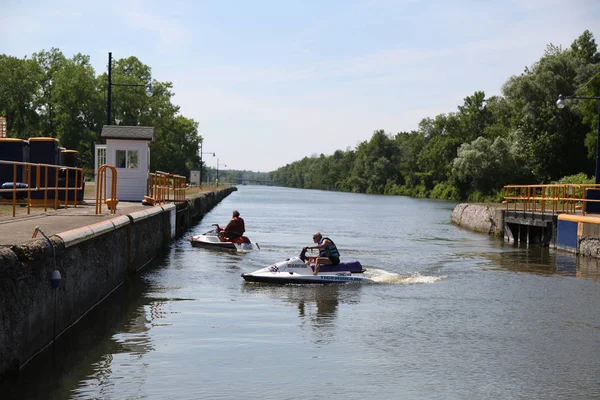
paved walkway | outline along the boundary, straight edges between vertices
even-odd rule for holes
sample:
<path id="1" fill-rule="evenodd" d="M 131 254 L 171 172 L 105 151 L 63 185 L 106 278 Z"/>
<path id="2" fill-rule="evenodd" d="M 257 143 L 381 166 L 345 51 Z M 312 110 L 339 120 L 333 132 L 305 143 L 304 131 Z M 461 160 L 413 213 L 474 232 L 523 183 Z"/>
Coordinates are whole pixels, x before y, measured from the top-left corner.
<path id="1" fill-rule="evenodd" d="M 55 210 L 49 208 L 47 212 L 43 212 L 43 208 L 31 208 L 31 215 L 26 215 L 26 208 L 21 208 L 16 217 L 8 216 L 4 216 L 0 217 L 0 246 L 7 246 L 20 244 L 32 240 L 32 236 L 36 227 L 39 226 L 46 235 L 50 236 L 76 228 L 81 227 L 112 218 L 116 215 L 129 214 L 136 211 L 151 208 L 140 203 L 142 202 L 119 202 L 117 208 L 116 214 L 109 214 L 108 208 L 104 205 L 102 214 L 96 215 L 94 199 L 85 199 L 86 204 Z M 39 233 L 36 239 L 43 238 Z"/>

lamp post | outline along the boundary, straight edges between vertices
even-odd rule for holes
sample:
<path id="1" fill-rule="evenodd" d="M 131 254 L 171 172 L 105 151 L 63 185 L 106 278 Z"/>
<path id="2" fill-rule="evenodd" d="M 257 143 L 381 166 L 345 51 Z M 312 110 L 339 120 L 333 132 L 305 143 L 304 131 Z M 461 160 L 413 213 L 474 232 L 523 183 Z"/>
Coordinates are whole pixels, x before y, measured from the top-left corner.
<path id="1" fill-rule="evenodd" d="M 106 115 L 107 113 L 106 125 L 111 125 L 112 86 L 125 86 L 142 87 L 146 87 L 145 93 L 149 97 L 153 96 L 153 92 L 151 83 L 145 84 L 134 84 L 112 83 L 112 54 L 110 51 L 108 54 L 108 77 L 107 110 Z"/>
<path id="2" fill-rule="evenodd" d="M 213 152 L 203 152 L 202 149 L 203 144 L 203 140 L 201 141 L 200 142 L 200 182 L 200 186 L 202 186 L 202 178 L 203 162 L 202 155 L 205 154 L 212 154 L 214 158 L 215 157 L 215 153 Z"/>
<path id="3" fill-rule="evenodd" d="M 216 185 L 218 188 L 219 180 L 218 182 L 219 176 L 219 165 L 227 167 L 227 165 L 225 164 L 221 164 L 219 163 L 219 159 L 217 157 L 217 162 L 216 179 Z"/>
<path id="4" fill-rule="evenodd" d="M 595 183 L 598 184 L 600 183 L 600 96 L 596 97 L 582 96 L 566 96 L 560 95 L 556 103 L 557 107 L 561 109 L 565 107 L 565 100 L 568 99 L 596 100 L 598 101 L 598 119 L 597 134 L 596 155 L 595 178 Z"/>

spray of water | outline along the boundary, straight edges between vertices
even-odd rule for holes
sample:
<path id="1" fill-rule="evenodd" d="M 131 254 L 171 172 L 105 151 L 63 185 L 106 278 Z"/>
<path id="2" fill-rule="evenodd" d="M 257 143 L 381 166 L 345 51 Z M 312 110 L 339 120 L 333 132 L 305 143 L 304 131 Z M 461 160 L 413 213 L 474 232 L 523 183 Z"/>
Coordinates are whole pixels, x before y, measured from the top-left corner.
<path id="1" fill-rule="evenodd" d="M 258 251 L 261 249 L 260 248 L 257 243 L 233 243 L 236 248 L 237 252 L 242 253 L 250 252 L 254 251 Z"/>
<path id="2" fill-rule="evenodd" d="M 422 275 L 417 272 L 406 275 L 399 274 L 379 269 L 369 268 L 365 275 L 377 283 L 394 284 L 432 284 L 447 278 L 447 276 L 428 276 Z"/>

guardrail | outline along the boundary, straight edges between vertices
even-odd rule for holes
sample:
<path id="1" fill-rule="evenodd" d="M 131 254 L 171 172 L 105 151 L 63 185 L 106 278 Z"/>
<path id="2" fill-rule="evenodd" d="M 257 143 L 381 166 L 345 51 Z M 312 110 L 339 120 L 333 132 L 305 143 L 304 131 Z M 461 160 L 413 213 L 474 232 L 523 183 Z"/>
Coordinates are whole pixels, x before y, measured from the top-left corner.
<path id="1" fill-rule="evenodd" d="M 185 177 L 160 171 L 149 174 L 150 182 L 149 195 L 155 203 L 163 203 L 168 201 L 172 201 L 175 203 L 181 203 L 185 201 L 186 197 L 187 181 Z"/>
<path id="2" fill-rule="evenodd" d="M 510 185 L 504 186 L 504 197 L 507 210 L 513 209 L 517 211 L 535 212 L 556 214 L 561 213 L 571 214 L 580 213 L 585 216 L 587 208 L 593 208 L 594 203 L 600 203 L 600 195 L 598 199 L 590 198 L 589 190 L 600 191 L 600 184 L 548 184 L 546 185 Z M 600 204 L 596 208 L 600 209 Z"/>
<path id="3" fill-rule="evenodd" d="M 7 171 L 12 167 L 12 181 L 5 181 L 0 188 L 0 203 L 12 204 L 13 217 L 16 216 L 16 206 L 25 204 L 27 208 L 27 214 L 30 214 L 30 206 L 35 205 L 43 205 L 45 212 L 50 207 L 56 209 L 60 206 L 65 207 L 72 206 L 77 208 L 78 198 L 83 198 L 84 182 L 84 173 L 82 168 L 70 167 L 59 165 L 6 161 L 0 160 L 0 167 Z M 74 193 L 71 197 L 69 193 Z"/>

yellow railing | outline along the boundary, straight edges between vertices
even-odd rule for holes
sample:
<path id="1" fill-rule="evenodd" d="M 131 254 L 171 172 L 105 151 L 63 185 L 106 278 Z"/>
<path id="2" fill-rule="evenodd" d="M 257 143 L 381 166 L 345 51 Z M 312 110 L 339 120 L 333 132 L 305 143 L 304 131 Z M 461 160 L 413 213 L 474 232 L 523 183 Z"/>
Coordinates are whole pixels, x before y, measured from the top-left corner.
<path id="1" fill-rule="evenodd" d="M 118 202 L 117 197 L 117 170 L 114 166 L 105 164 L 98 168 L 96 187 L 96 207 L 95 214 L 102 214 L 102 204 L 107 204 L 108 207 L 111 214 L 116 214 L 116 210 Z M 111 185 L 110 198 L 107 198 L 107 170 L 111 170 Z"/>
<path id="2" fill-rule="evenodd" d="M 586 213 L 586 204 L 600 202 L 600 199 L 588 199 L 587 191 L 592 190 L 600 190 L 600 184 L 550 184 L 546 185 L 508 185 L 504 187 L 504 197 L 507 211 L 511 209 L 516 210 L 530 212 L 550 213 L 553 215 L 559 213 L 565 213 L 572 214 L 581 212 L 584 216 Z"/>
<path id="3" fill-rule="evenodd" d="M 155 203 L 163 203 L 167 201 L 172 201 L 176 203 L 181 203 L 185 201 L 186 195 L 187 182 L 184 176 L 158 171 L 150 174 L 150 186 L 149 190 L 150 196 Z"/>
<path id="4" fill-rule="evenodd" d="M 43 206 L 45 212 L 48 207 L 56 209 L 60 206 L 67 207 L 71 205 L 76 208 L 81 191 L 83 198 L 84 182 L 84 173 L 82 168 L 68 167 L 60 165 L 41 164 L 0 160 L 0 168 L 8 169 L 12 168 L 12 181 L 2 183 L 13 183 L 11 188 L 0 189 L 0 203 L 12 204 L 13 217 L 16 216 L 16 205 L 27 204 L 27 214 L 30 214 L 30 206 L 35 205 Z M 60 180 L 64 180 L 64 186 L 58 184 Z M 24 183 L 26 187 L 18 187 L 20 183 Z M 74 192 L 70 201 L 69 192 Z M 60 199 L 59 193 L 64 195 L 64 199 Z"/>

